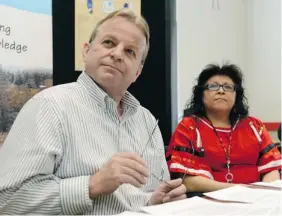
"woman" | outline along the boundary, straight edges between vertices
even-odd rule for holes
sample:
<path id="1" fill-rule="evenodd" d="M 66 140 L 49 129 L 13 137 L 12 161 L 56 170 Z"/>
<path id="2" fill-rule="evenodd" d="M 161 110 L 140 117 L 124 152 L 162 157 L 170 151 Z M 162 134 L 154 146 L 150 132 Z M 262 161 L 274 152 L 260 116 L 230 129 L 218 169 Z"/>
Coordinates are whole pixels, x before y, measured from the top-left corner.
<path id="1" fill-rule="evenodd" d="M 184 112 L 184 117 L 177 127 L 173 135 L 166 154 L 169 168 L 172 178 L 176 177 L 183 176 L 183 180 L 188 192 L 206 192 L 213 191 L 229 187 L 235 184 L 246 184 L 261 181 L 272 181 L 280 179 L 279 171 L 281 168 L 281 157 L 277 147 L 273 144 L 270 136 L 261 121 L 253 117 L 248 116 L 248 108 L 242 85 L 242 75 L 240 69 L 235 65 L 230 65 L 226 64 L 221 67 L 217 65 L 208 65 L 201 73 L 198 78 L 198 83 L 193 89 L 192 101 L 188 104 Z"/>

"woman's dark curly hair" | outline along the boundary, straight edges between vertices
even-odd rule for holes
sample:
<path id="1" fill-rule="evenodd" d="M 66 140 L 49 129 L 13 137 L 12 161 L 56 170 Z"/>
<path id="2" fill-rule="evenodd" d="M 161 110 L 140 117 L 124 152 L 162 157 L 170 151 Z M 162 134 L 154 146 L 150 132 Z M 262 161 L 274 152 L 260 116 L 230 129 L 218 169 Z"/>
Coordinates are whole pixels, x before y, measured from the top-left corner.
<path id="1" fill-rule="evenodd" d="M 244 94 L 244 90 L 242 84 L 243 77 L 240 69 L 237 65 L 231 64 L 226 63 L 221 66 L 215 64 L 211 64 L 207 65 L 203 71 L 202 71 L 197 79 L 197 84 L 193 88 L 193 93 L 190 102 L 186 106 L 184 112 L 184 117 L 187 116 L 195 115 L 199 117 L 206 117 L 206 113 L 205 108 L 203 102 L 203 94 L 206 83 L 211 77 L 218 75 L 228 76 L 233 81 L 236 86 L 236 97 L 234 106 L 230 113 L 229 119 L 232 125 L 236 122 L 238 118 L 243 118 L 248 116 L 248 108 L 247 99 Z"/>

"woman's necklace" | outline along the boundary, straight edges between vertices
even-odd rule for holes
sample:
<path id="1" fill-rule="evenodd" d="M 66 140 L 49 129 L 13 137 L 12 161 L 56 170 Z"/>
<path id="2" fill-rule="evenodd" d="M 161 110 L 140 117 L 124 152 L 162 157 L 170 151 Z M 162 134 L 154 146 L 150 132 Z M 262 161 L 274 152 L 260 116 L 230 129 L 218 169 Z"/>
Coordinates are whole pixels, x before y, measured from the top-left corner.
<path id="1" fill-rule="evenodd" d="M 221 137 L 218 134 L 215 128 L 210 120 L 209 121 L 212 127 L 214 132 L 218 139 L 220 143 L 222 148 L 223 148 L 225 155 L 226 159 L 227 175 L 226 173 L 225 178 L 227 182 L 227 183 L 231 183 L 233 180 L 233 174 L 231 173 L 230 166 L 231 162 L 230 158 L 230 154 L 232 145 L 231 140 L 232 142 L 232 133 L 233 129 L 231 129 L 229 136 L 229 142 L 227 148 L 226 150 L 226 148 Z"/>

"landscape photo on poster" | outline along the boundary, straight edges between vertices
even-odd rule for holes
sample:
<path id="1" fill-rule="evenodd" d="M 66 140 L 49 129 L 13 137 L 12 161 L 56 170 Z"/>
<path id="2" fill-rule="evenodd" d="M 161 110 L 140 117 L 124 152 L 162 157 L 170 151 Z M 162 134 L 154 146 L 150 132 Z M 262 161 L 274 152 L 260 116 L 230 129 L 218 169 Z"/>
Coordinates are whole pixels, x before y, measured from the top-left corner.
<path id="1" fill-rule="evenodd" d="M 34 0 L 27 0 L 23 1 L 15 0 L 0 0 L 0 89 L 0 147 L 4 141 L 17 115 L 25 103 L 34 95 L 44 89 L 52 86 L 53 80 L 53 71 L 52 36 L 52 0 L 46 0 L 42 1 Z"/>
<path id="2" fill-rule="evenodd" d="M 82 56 L 82 50 L 84 43 L 89 41 L 89 38 L 93 30 L 98 22 L 105 17 L 110 13 L 116 10 L 124 8 L 128 8 L 132 10 L 137 14 L 141 14 L 141 0 L 75 0 L 75 71 L 84 71 L 84 64 Z"/>

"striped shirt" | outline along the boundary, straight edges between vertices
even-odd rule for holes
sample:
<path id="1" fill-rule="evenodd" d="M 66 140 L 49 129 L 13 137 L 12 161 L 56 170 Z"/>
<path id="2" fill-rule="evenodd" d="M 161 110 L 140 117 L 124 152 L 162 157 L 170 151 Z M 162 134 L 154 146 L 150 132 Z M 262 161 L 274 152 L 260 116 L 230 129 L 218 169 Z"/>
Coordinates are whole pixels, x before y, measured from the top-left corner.
<path id="1" fill-rule="evenodd" d="M 148 110 L 141 106 L 137 100 L 127 91 L 122 100 L 124 112 L 122 116 L 118 115 L 115 101 L 99 88 L 87 74 L 83 72 L 76 82 L 52 87 L 39 93 L 26 103 L 18 115 L 0 151 L 0 214 L 7 214 L 89 214 L 106 215 L 117 214 L 124 211 L 136 211 L 147 203 L 153 191 L 160 182 L 150 175 L 146 184 L 140 189 L 128 184 L 123 184 L 112 194 L 98 197 L 92 200 L 89 197 L 89 180 L 91 175 L 100 170 L 109 159 L 117 152 L 134 152 L 140 155 L 145 147 L 143 157 L 149 168 L 149 172 L 166 180 L 170 179 L 164 155 L 164 149 L 162 137 L 158 127 L 148 146 L 145 146 L 157 121 Z"/>

